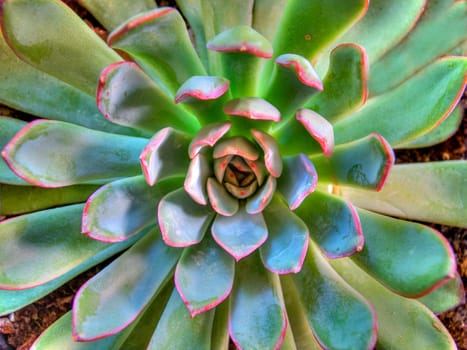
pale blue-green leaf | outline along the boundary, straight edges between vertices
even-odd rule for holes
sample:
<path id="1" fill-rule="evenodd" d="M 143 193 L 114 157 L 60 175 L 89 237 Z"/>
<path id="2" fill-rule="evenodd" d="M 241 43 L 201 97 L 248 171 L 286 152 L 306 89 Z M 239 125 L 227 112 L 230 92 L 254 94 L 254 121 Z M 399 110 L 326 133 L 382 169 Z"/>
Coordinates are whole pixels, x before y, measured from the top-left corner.
<path id="1" fill-rule="evenodd" d="M 413 164 L 402 164 L 394 166 L 388 177 L 386 182 L 381 191 L 377 193 L 345 187 L 341 187 L 341 194 L 360 207 L 393 216 L 421 221 L 432 222 L 463 227 L 467 227 L 467 163 L 463 161 L 444 161 Z"/>
<path id="2" fill-rule="evenodd" d="M 157 210 L 159 202 L 163 196 L 181 186 L 182 179 L 170 179 L 160 182 L 152 187 L 148 185 L 142 176 L 136 176 L 115 181 L 103 186 L 92 195 L 86 203 L 83 214 L 82 221 L 82 232 L 86 235 L 94 239 L 106 242 L 114 242 L 123 241 L 133 236 L 151 224 L 155 223 L 157 219 Z"/>
<path id="3" fill-rule="evenodd" d="M 43 120 L 37 120 L 30 123 L 17 134 L 5 148 L 2 154 L 4 158 L 15 173 L 35 185 L 45 187 L 59 187 L 82 183 L 100 183 L 121 177 L 138 175 L 141 171 L 138 158 L 141 151 L 147 142 L 146 139 L 106 133 L 63 122 Z"/>
<path id="4" fill-rule="evenodd" d="M 447 311 L 457 306 L 464 304 L 466 300 L 465 296 L 465 292 L 462 280 L 458 272 L 456 276 L 444 284 L 428 294 L 417 299 L 426 306 L 432 311 L 437 314 Z"/>
<path id="5" fill-rule="evenodd" d="M 254 254 L 249 257 L 237 265 L 237 270 L 235 282 L 230 301 L 229 330 L 232 340 L 239 349 L 279 349 L 283 341 L 285 334 L 287 325 L 285 307 L 282 300 L 280 285 L 277 275 L 274 275 L 263 267 L 257 254 Z"/>
<path id="6" fill-rule="evenodd" d="M 269 175 L 264 183 L 254 194 L 247 198 L 245 206 L 246 210 L 249 214 L 256 214 L 262 212 L 268 206 L 274 195 L 276 190 L 277 184 L 275 177 Z"/>
<path id="7" fill-rule="evenodd" d="M 175 288 L 172 294 L 157 326 L 147 350 L 174 349 L 185 349 L 210 350 L 211 337 L 214 315 L 214 309 L 199 315 L 192 319 L 188 310 L 184 304 Z"/>
<path id="8" fill-rule="evenodd" d="M 184 189 L 190 196 L 194 201 L 201 205 L 207 205 L 208 201 L 207 189 L 206 188 L 208 178 L 212 175 L 212 167 L 208 158 L 203 154 L 199 154 L 194 157 L 190 163 L 184 183 Z"/>
<path id="9" fill-rule="evenodd" d="M 89 28 L 70 8 L 60 1 L 48 0 L 37 0 L 33 2 L 26 0 L 3 1 L 1 5 L 3 30 L 8 42 L 19 56 L 35 67 L 75 87 L 92 96 L 95 96 L 99 74 L 109 64 L 122 60 L 120 56 L 108 47 L 102 39 Z"/>
<path id="10" fill-rule="evenodd" d="M 391 292 L 360 269 L 349 259 L 336 259 L 331 262 L 334 269 L 372 304 L 376 312 L 378 323 L 378 336 L 377 349 L 405 350 L 409 349 L 452 350 L 456 349 L 455 343 L 442 323 L 423 305 L 416 300 L 404 298 Z"/>
<path id="11" fill-rule="evenodd" d="M 115 334 L 125 328 L 138 317 L 151 300 L 159 293 L 166 282 L 172 276 L 171 272 L 180 256 L 181 251 L 167 246 L 160 237 L 160 230 L 156 228 L 142 238 L 126 252 L 82 286 L 76 295 L 73 310 L 74 338 L 83 341 L 90 341 Z"/>
<path id="12" fill-rule="evenodd" d="M 224 186 L 224 185 L 220 183 L 213 177 L 209 177 L 206 184 L 208 197 L 209 199 L 209 204 L 216 213 L 223 216 L 231 216 L 235 214 L 239 209 L 239 200 L 230 194 Z"/>
<path id="13" fill-rule="evenodd" d="M 306 224 L 283 203 L 279 197 L 275 196 L 267 208 L 262 212 L 267 226 L 269 235 L 267 240 L 260 248 L 260 255 L 264 265 L 268 269 L 272 272 L 280 274 L 296 273 L 300 271 L 307 251 L 309 238 L 309 232 Z"/>
<path id="14" fill-rule="evenodd" d="M 254 138 L 263 150 L 264 158 L 264 164 L 270 175 L 276 178 L 280 177 L 282 173 L 283 166 L 280 151 L 275 139 L 271 136 L 259 130 L 252 129 L 251 132 Z"/>
<path id="15" fill-rule="evenodd" d="M 175 247 L 183 247 L 195 244 L 200 242 L 208 229 L 215 214 L 210 207 L 201 205 L 193 201 L 191 197 L 187 194 L 183 188 L 181 188 L 167 194 L 160 200 L 157 214 L 163 238 L 166 244 Z"/>
<path id="16" fill-rule="evenodd" d="M 430 227 L 373 213 L 360 209 L 358 212 L 365 237 L 365 244 L 361 252 L 352 256 L 353 260 L 364 270 L 387 287 L 397 293 L 409 297 L 417 297 L 427 293 L 453 277 L 456 270 L 456 265 L 453 252 L 448 242 L 441 234 Z"/>
<path id="17" fill-rule="evenodd" d="M 343 200 L 339 197 L 320 191 L 316 191 L 309 196 L 295 212 L 307 226 L 310 234 L 311 239 L 317 243 L 325 255 L 330 258 L 339 258 L 357 253 L 363 248 L 364 242 L 364 238 L 358 214 L 352 204 Z"/>
<path id="18" fill-rule="evenodd" d="M 26 122 L 12 118 L 0 116 L 0 152 L 10 140 L 18 132 L 26 125 Z M 20 185 L 27 185 L 28 183 L 13 173 L 4 160 L 3 157 L 0 157 L 0 182 L 5 184 Z M 4 80 L 0 77 L 0 82 Z M 0 205 L 0 207 L 0 213 L 2 210 Z M 0 68 L 0 75 L 2 71 Z"/>
<path id="19" fill-rule="evenodd" d="M 190 313 L 192 318 L 199 314 L 203 313 L 214 308 L 228 297 L 231 291 L 234 279 L 235 265 L 234 259 L 215 243 L 211 237 L 206 236 L 200 244 L 185 249 L 177 265 L 175 272 L 175 284 L 179 293 Z"/>

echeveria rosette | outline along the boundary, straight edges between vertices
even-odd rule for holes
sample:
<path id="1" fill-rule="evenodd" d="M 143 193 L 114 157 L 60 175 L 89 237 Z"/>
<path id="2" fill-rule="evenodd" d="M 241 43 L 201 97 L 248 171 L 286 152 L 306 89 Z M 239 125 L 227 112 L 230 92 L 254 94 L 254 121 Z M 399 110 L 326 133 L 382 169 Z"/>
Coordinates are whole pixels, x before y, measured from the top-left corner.
<path id="1" fill-rule="evenodd" d="M 456 128 L 462 112 L 455 107 L 465 86 L 467 63 L 465 57 L 444 56 L 464 46 L 467 35 L 462 25 L 467 5 L 465 1 L 393 1 L 335 0 L 307 2 L 298 0 L 177 2 L 194 35 L 194 46 L 181 16 L 174 8 L 155 8 L 153 1 L 85 0 L 80 1 L 110 32 L 108 46 L 65 6 L 56 0 L 2 0 L 1 5 L 0 103 L 45 118 L 28 123 L 0 116 L 0 143 L 4 160 L 0 162 L 1 215 L 16 216 L 1 222 L 0 313 L 9 313 L 45 295 L 83 271 L 116 254 L 122 254 L 79 289 L 72 310 L 45 332 L 32 348 L 155 349 L 228 349 L 230 339 L 240 349 L 365 349 L 374 347 L 396 349 L 451 349 L 456 347 L 444 327 L 433 315 L 459 303 L 463 295 L 451 249 L 442 235 L 425 226 L 384 215 L 467 227 L 466 162 L 395 165 L 392 148 L 428 146 L 446 139 Z"/>

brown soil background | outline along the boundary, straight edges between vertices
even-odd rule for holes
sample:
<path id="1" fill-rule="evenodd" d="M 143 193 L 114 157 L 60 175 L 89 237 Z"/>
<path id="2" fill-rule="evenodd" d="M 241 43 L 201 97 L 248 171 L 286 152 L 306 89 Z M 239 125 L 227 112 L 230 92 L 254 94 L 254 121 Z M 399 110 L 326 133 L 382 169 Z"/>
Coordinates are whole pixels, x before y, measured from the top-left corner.
<path id="1" fill-rule="evenodd" d="M 4 317 L 0 317 L 0 350 L 28 350 L 39 335 L 56 320 L 70 309 L 74 295 L 83 283 L 103 268 L 105 263 L 81 275 L 59 289 L 35 303 Z M 445 142 L 433 147 L 423 149 L 396 151 L 397 162 L 424 162 L 431 161 L 467 159 L 467 93 L 465 93 L 462 103 L 464 108 L 464 118 L 457 133 Z M 454 248 L 457 259 L 458 267 L 465 289 L 467 285 L 467 229 L 436 225 L 432 225 L 444 234 Z M 467 350 L 467 305 L 463 304 L 452 310 L 440 315 L 440 318 L 452 335 L 456 342 L 459 350 Z M 73 0 L 62 0 L 80 15 L 101 37 L 105 37 L 106 33 L 89 14 Z M 0 114 L 7 115 L 27 120 L 32 118 L 12 110 L 0 104 Z M 174 6 L 173 1 L 158 1 L 159 5 L 163 6 L 167 5 Z"/>

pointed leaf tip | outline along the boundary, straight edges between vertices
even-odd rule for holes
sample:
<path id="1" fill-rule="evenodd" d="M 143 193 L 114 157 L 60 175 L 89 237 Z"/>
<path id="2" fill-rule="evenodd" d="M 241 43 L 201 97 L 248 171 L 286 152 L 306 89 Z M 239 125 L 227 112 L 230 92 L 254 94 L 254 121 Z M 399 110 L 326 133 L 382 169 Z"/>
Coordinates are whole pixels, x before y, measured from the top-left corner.
<path id="1" fill-rule="evenodd" d="M 312 87 L 318 90 L 323 90 L 323 84 L 321 80 L 311 64 L 307 59 L 299 55 L 291 54 L 283 54 L 276 58 L 275 63 L 294 71 L 298 78 L 303 84 L 307 86 Z"/>
<path id="2" fill-rule="evenodd" d="M 334 149 L 334 135 L 333 128 L 332 124 L 323 117 L 317 113 L 311 110 L 307 109 L 299 109 L 296 114 L 296 118 L 305 128 L 309 133 L 320 145 L 322 149 L 325 156 L 330 157 Z"/>

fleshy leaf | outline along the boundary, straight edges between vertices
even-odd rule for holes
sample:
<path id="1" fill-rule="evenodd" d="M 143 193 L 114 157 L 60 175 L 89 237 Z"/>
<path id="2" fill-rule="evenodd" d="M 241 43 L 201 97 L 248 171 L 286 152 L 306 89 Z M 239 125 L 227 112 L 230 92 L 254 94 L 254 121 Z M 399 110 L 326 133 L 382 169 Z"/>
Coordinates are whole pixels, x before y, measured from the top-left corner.
<path id="1" fill-rule="evenodd" d="M 215 145 L 213 152 L 213 158 L 221 158 L 228 155 L 237 155 L 247 160 L 256 160 L 259 156 L 259 152 L 257 148 L 250 142 L 243 137 L 239 136 L 235 136 L 221 141 Z"/>
<path id="2" fill-rule="evenodd" d="M 214 315 L 214 309 L 201 314 L 194 318 L 191 318 L 189 312 L 175 288 L 172 294 L 157 326 L 147 350 L 170 349 L 193 349 L 208 350 L 210 347 L 210 341 Z"/>
<path id="3" fill-rule="evenodd" d="M 437 314 L 447 311 L 457 306 L 465 303 L 465 292 L 462 280 L 458 273 L 456 273 L 456 276 L 444 284 L 428 294 L 418 299 L 421 302 L 425 305 L 432 311 Z"/>
<path id="4" fill-rule="evenodd" d="M 285 283 L 294 283 L 298 292 L 300 302 L 310 326 L 317 340 L 323 349 L 373 349 L 376 341 L 376 317 L 372 308 L 365 299 L 347 284 L 331 267 L 310 241 L 310 247 L 304 262 L 301 272 L 284 279 Z"/>
<path id="5" fill-rule="evenodd" d="M 254 138 L 258 143 L 262 149 L 264 154 L 264 160 L 265 166 L 268 171 L 273 177 L 277 178 L 281 176 L 283 167 L 282 161 L 280 153 L 279 148 L 274 138 L 267 134 L 259 130 L 252 129 L 251 132 Z"/>
<path id="6" fill-rule="evenodd" d="M 185 134 L 177 131 L 171 128 L 164 128 L 155 134 L 143 150 L 139 158 L 144 175 L 147 183 L 152 186 L 157 182 L 164 178 L 179 175 L 184 175 L 189 167 L 189 160 L 186 155 L 188 151 L 188 146 L 191 139 Z"/>
<path id="7" fill-rule="evenodd" d="M 313 156 L 311 158 L 317 170 L 321 181 L 327 181 L 334 184 L 355 187 L 371 189 L 377 191 L 381 190 L 394 163 L 395 159 L 393 151 L 387 141 L 381 136 L 377 134 L 371 134 L 366 137 L 349 143 L 336 146 L 333 154 L 329 159 L 322 155 Z"/>
<path id="8" fill-rule="evenodd" d="M 413 164 L 401 164 L 394 166 L 382 190 L 377 193 L 371 193 L 367 191 L 346 187 L 342 187 L 341 194 L 360 207 L 393 216 L 415 220 L 465 227 L 467 226 L 465 220 L 467 213 L 467 163 L 463 161 L 444 161 Z"/>
<path id="9" fill-rule="evenodd" d="M 393 147 L 397 147 L 414 139 L 433 129 L 450 114 L 460 97 L 465 86 L 467 67 L 467 59 L 460 57 L 447 57 L 436 61 L 393 90 L 381 96 L 370 99 L 362 109 L 335 124 L 334 129 L 336 144 L 347 142 L 375 132 L 381 134 Z"/>
<path id="10" fill-rule="evenodd" d="M 323 82 L 324 87 L 322 91 L 311 97 L 310 101 L 306 104 L 306 107 L 324 116 L 328 121 L 333 123 L 345 116 L 357 110 L 366 102 L 368 93 L 367 86 L 367 74 L 368 68 L 367 57 L 364 49 L 356 44 L 342 44 L 333 49 L 330 54 L 330 62 L 329 67 Z"/>
<path id="11" fill-rule="evenodd" d="M 143 70 L 164 87 L 172 96 L 188 78 L 194 75 L 205 75 L 205 71 L 192 45 L 182 17 L 174 8 L 163 7 L 133 18 L 116 28 L 108 37 L 108 42 L 111 47 L 122 50 L 130 55 Z"/>
<path id="12" fill-rule="evenodd" d="M 229 115 L 236 116 L 240 116 L 245 117 L 252 120 L 268 120 L 276 122 L 280 121 L 280 113 L 278 109 L 273 105 L 266 100 L 254 97 L 245 97 L 243 98 L 238 98 L 231 100 L 225 104 L 224 108 L 224 112 Z"/>
<path id="13" fill-rule="evenodd" d="M 285 0 L 254 0 L 253 14 L 252 27 L 259 32 L 264 36 L 270 41 L 272 41 L 277 30 L 277 26 L 281 18 L 285 6 L 287 1 Z"/>
<path id="14" fill-rule="evenodd" d="M 208 146 L 212 147 L 229 131 L 231 124 L 230 122 L 220 122 L 207 125 L 199 130 L 192 140 L 189 146 L 189 155 L 192 160 L 203 148 Z"/>
<path id="15" fill-rule="evenodd" d="M 273 102 L 275 107 L 279 109 L 281 113 L 284 117 L 288 117 L 292 116 L 296 109 L 304 104 L 310 97 L 323 88 L 322 82 L 309 61 L 305 58 L 301 56 L 293 54 L 283 54 L 275 59 L 275 64 L 270 81 L 265 78 L 265 85 L 260 88 L 267 90 L 263 93 L 265 99 Z"/>
<path id="16" fill-rule="evenodd" d="M 215 178 L 209 177 L 207 181 L 207 191 L 210 204 L 213 209 L 219 214 L 223 216 L 232 216 L 237 212 L 239 208 L 239 204 L 238 199 L 233 197 L 226 189 L 223 184 L 219 183 Z"/>
<path id="17" fill-rule="evenodd" d="M 27 124 L 23 121 L 12 118 L 0 116 L 0 151 L 7 145 L 10 139 Z M 19 177 L 14 173 L 10 169 L 7 165 L 3 158 L 0 158 L 0 182 L 4 184 L 21 185 L 27 185 L 28 183 Z M 2 80 L 1 75 L 0 77 L 0 83 Z M 0 68 L 0 75 L 2 71 Z M 1 206 L 0 207 L 0 211 L 2 211 Z"/>
<path id="18" fill-rule="evenodd" d="M 435 230 L 423 225 L 396 219 L 362 210 L 358 211 L 365 237 L 365 244 L 362 251 L 352 257 L 357 264 L 375 278 L 392 290 L 399 294 L 410 297 L 418 297 L 432 290 L 454 277 L 456 266 L 453 251 L 445 238 Z"/>
<path id="19" fill-rule="evenodd" d="M 135 176 L 109 183 L 102 187 L 91 196 L 86 203 L 83 214 L 82 221 L 82 232 L 88 236 L 94 239 L 106 242 L 114 242 L 123 241 L 136 234 L 149 225 L 154 223 L 157 218 L 156 212 L 159 201 L 163 196 L 181 185 L 181 179 L 163 181 L 152 187 L 148 185 L 142 176 Z"/>
<path id="20" fill-rule="evenodd" d="M 268 235 L 268 231 L 262 214 L 256 214 L 252 215 L 247 213 L 244 207 L 241 206 L 237 212 L 232 216 L 227 217 L 225 216 L 217 215 L 212 225 L 211 230 L 213 237 L 217 243 L 238 261 L 251 253 L 264 243 Z"/>
<path id="21" fill-rule="evenodd" d="M 43 120 L 36 120 L 24 127 L 8 144 L 1 153 L 3 157 L 16 174 L 31 183 L 41 187 L 58 187 L 82 183 L 96 183 L 125 176 L 137 175 L 140 171 L 138 156 L 146 143 L 146 139 L 106 133 L 62 122 Z"/>
<path id="22" fill-rule="evenodd" d="M 278 278 L 263 267 L 256 253 L 249 257 L 237 265 L 236 279 L 230 302 L 229 330 L 232 340 L 239 349 L 279 349 L 283 341 L 285 335 L 287 324 L 285 310 L 281 297 L 281 292 Z"/>
<path id="23" fill-rule="evenodd" d="M 175 283 L 178 291 L 189 311 L 192 318 L 215 307 L 228 297 L 231 291 L 234 279 L 235 263 L 234 259 L 229 255 L 213 241 L 211 237 L 207 236 L 200 244 L 185 249 L 175 271 Z"/>
<path id="24" fill-rule="evenodd" d="M 213 217 L 214 213 L 209 207 L 200 205 L 192 200 L 182 187 L 164 196 L 159 202 L 157 215 L 163 238 L 166 244 L 175 247 L 184 247 L 195 244 L 200 242 L 208 229 Z"/>
<path id="25" fill-rule="evenodd" d="M 351 0 L 347 1 L 335 0 L 323 2 L 316 2 L 312 1 L 306 2 L 295 0 L 293 1 L 288 1 L 283 13 L 274 43 L 274 52 L 276 56 L 286 53 L 293 53 L 303 56 L 311 61 L 315 58 L 320 51 L 341 35 L 359 19 L 363 16 L 367 9 L 368 5 L 368 0 Z M 339 11 L 335 10 L 339 7 Z"/>
<path id="26" fill-rule="evenodd" d="M 298 154 L 300 155 L 288 157 L 283 159 L 284 163 L 283 174 L 278 180 L 278 190 L 285 198 L 291 210 L 298 208 L 304 199 L 315 190 L 318 178 L 316 170 L 312 162 L 303 154 Z"/>
<path id="27" fill-rule="evenodd" d="M 147 75 L 133 62 L 119 62 L 106 67 L 100 76 L 97 94 L 97 104 L 99 109 L 108 120 L 114 123 L 139 129 L 152 133 L 168 126 L 184 131 L 193 133 L 199 128 L 199 124 L 195 117 L 186 112 L 183 108 L 175 105 L 170 97 Z"/>
<path id="28" fill-rule="evenodd" d="M 248 25 L 239 25 L 228 29 L 220 33 L 211 39 L 207 44 L 208 49 L 219 53 L 222 69 L 222 76 L 226 77 L 231 83 L 231 89 L 233 97 L 240 97 L 255 96 L 257 88 L 258 81 L 257 77 L 262 66 L 263 59 L 272 57 L 272 47 L 268 40 Z"/>
<path id="29" fill-rule="evenodd" d="M 245 207 L 247 212 L 250 214 L 257 214 L 263 211 L 269 204 L 272 199 L 276 189 L 277 184 L 276 179 L 272 176 L 268 176 L 267 180 L 264 183 L 256 192 L 247 199 Z"/>
<path id="30" fill-rule="evenodd" d="M 208 197 L 206 187 L 208 178 L 212 175 L 212 169 L 206 156 L 202 154 L 197 154 L 192 160 L 189 167 L 187 175 L 185 179 L 184 186 L 185 191 L 187 192 L 194 201 L 202 205 L 206 205 L 208 202 Z"/>
<path id="31" fill-rule="evenodd" d="M 350 283 L 374 306 L 378 321 L 378 337 L 377 348 L 386 349 L 422 349 L 451 350 L 456 349 L 454 342 L 445 328 L 439 320 L 424 306 L 416 300 L 404 298 L 393 293 L 388 290 L 367 275 L 348 259 L 337 259 L 332 261 L 332 265 L 339 273 L 342 277 Z"/>
<path id="32" fill-rule="evenodd" d="M 377 62 L 371 66 L 371 71 L 369 85 L 371 95 L 379 95 L 388 91 L 407 79 L 426 65 L 438 58 L 443 56 L 467 39 L 465 20 L 467 5 L 464 1 L 456 1 L 449 8 L 435 12 L 432 10 L 425 13 L 410 33 L 401 41 Z M 438 86 L 437 86 L 440 92 L 446 89 Z M 418 89 L 414 90 L 421 93 Z"/>
<path id="33" fill-rule="evenodd" d="M 225 302 L 217 306 L 215 310 L 215 317 L 213 323 L 213 327 L 211 339 L 211 348 L 209 349 L 228 350 L 230 343 L 230 338 L 228 330 L 228 323 L 229 303 Z"/>
<path id="34" fill-rule="evenodd" d="M 93 256 L 106 248 L 107 244 L 90 239 L 80 233 L 80 224 L 83 204 L 69 206 L 47 210 L 25 215 L 2 221 L 0 225 L 1 236 L 0 253 L 4 260 L 2 267 L 2 273 L 0 277 L 0 285 L 5 289 L 21 289 L 28 288 L 43 284 L 63 275 Z"/>
<path id="35" fill-rule="evenodd" d="M 73 11 L 60 1 L 46 0 L 36 0 L 33 5 L 28 0 L 19 0 L 13 1 L 7 0 L 1 2 L 2 20 L 2 28 L 9 44 L 21 58 L 35 67 L 77 88 L 92 96 L 96 93 L 97 79 L 103 68 L 110 64 L 121 60 L 120 56 L 110 49 Z M 92 60 L 89 60 L 89 52 L 92 52 Z"/>
<path id="36" fill-rule="evenodd" d="M 69 122 L 95 129 L 115 133 L 138 136 L 138 131 L 116 125 L 103 118 L 96 105 L 95 96 L 91 96 L 84 92 L 28 64 L 16 56 L 11 48 L 7 46 L 4 37 L 0 34 L 0 88 L 2 92 L 0 102 L 17 110 L 23 111 L 32 115 Z"/>
<path id="37" fill-rule="evenodd" d="M 230 88 L 230 82 L 226 79 L 222 77 L 212 76 L 193 76 L 183 83 L 175 95 L 175 103 L 182 103 L 195 114 L 200 123 L 204 125 L 225 119 L 225 116 L 222 112 L 222 106 L 230 97 L 229 86 Z"/>
<path id="38" fill-rule="evenodd" d="M 79 0 L 79 3 L 83 6 L 102 24 L 108 30 L 112 30 L 120 24 L 128 19 L 132 16 L 136 15 L 139 13 L 153 9 L 156 5 L 152 0 L 134 0 L 130 1 L 124 0 Z"/>
<path id="39" fill-rule="evenodd" d="M 93 185 L 78 185 L 52 189 L 28 186 L 17 186 L 0 183 L 0 215 L 17 215 L 63 205 L 79 203 L 85 202 L 88 198 L 99 186 Z"/>
<path id="40" fill-rule="evenodd" d="M 318 142 L 323 152 L 326 157 L 330 157 L 334 149 L 334 136 L 332 124 L 327 121 L 324 117 L 313 111 L 308 109 L 301 109 L 297 111 L 296 116 L 297 121 L 299 121 L 308 132 L 311 136 L 314 139 Z"/>
<path id="41" fill-rule="evenodd" d="M 300 271 L 308 248 L 309 236 L 309 232 L 305 223 L 295 214 L 276 196 L 275 196 L 268 207 L 262 212 L 268 229 L 268 239 L 260 248 L 261 258 L 265 267 L 274 273 L 283 274 L 292 273 L 296 273 Z"/>
<path id="42" fill-rule="evenodd" d="M 351 255 L 362 250 L 364 243 L 364 238 L 360 222 L 358 213 L 351 203 L 343 200 L 339 197 L 324 193 L 325 192 L 316 191 L 308 197 L 296 211 L 296 213 L 308 227 L 310 233 L 310 237 L 316 242 L 328 258 L 339 258 Z"/>
<path id="43" fill-rule="evenodd" d="M 73 307 L 73 332 L 75 340 L 86 341 L 96 340 L 103 337 L 115 334 L 123 329 L 136 319 L 143 309 L 160 291 L 169 277 L 180 255 L 180 250 L 169 247 L 161 240 L 158 228 L 154 228 L 151 232 L 142 238 L 126 252 L 82 286 L 76 295 Z"/>

